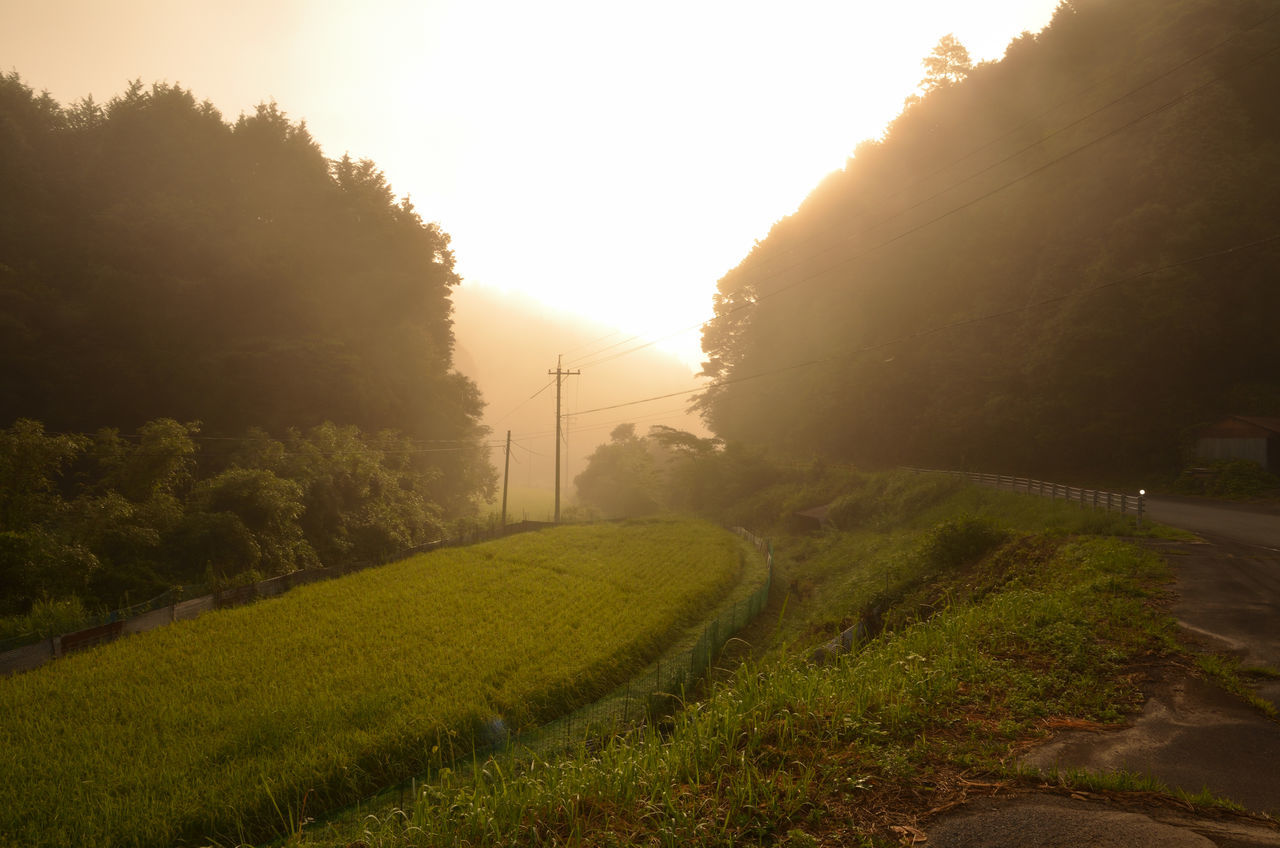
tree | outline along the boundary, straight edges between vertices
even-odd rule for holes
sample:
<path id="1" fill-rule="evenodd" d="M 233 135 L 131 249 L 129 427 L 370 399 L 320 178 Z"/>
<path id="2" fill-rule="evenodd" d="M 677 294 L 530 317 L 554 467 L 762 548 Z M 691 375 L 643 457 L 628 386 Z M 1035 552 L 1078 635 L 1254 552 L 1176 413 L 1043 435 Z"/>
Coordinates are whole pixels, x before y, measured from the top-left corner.
<path id="1" fill-rule="evenodd" d="M 305 539 L 299 521 L 304 509 L 301 486 L 293 481 L 282 479 L 271 471 L 260 469 L 233 468 L 197 485 L 191 496 L 188 515 L 234 517 L 244 529 L 237 527 L 229 534 L 233 539 L 248 535 L 254 544 L 243 548 L 257 552 L 249 562 L 241 562 L 238 568 L 227 570 L 228 563 L 217 563 L 218 569 L 226 571 L 244 571 L 255 569 L 266 574 L 276 575 L 319 564 L 315 554 Z M 228 526 L 233 526 L 228 518 L 221 518 Z"/>
<path id="2" fill-rule="evenodd" d="M 393 429 L 411 438 L 456 444 L 459 450 L 429 457 L 438 472 L 432 496 L 454 515 L 474 511 L 475 497 L 494 485 L 481 420 L 484 405 L 474 384 L 453 370 L 452 288 L 459 283 L 447 232 L 422 218 L 408 198 L 396 198 L 384 174 L 370 160 L 347 156 L 331 163 L 306 129 L 270 102 L 228 124 L 214 107 L 178 85 L 134 83 L 102 107 L 88 98 L 64 110 L 47 95 L 37 95 L 14 74 L 0 73 L 0 257 L 0 426 L 25 416 L 63 431 L 132 430 L 147 420 L 201 421 L 206 434 L 226 438 L 258 426 L 275 438 L 329 422 L 371 433 Z M 134 503 L 146 500 L 145 482 L 111 484 Z"/>
<path id="3" fill-rule="evenodd" d="M 935 464 L 1048 475 L 1122 469 L 1171 472 L 1196 425 L 1229 414 L 1275 415 L 1280 396 L 1280 347 L 1274 343 L 1274 316 L 1280 312 L 1274 221 L 1280 219 L 1280 156 L 1273 91 L 1280 60 L 1260 46 L 1277 38 L 1277 23 L 1248 26 L 1249 0 L 1131 0 L 1065 4 L 1040 34 L 1019 36 L 1005 61 L 973 67 L 962 45 L 949 35 L 925 62 L 927 95 L 902 112 L 875 147 L 863 147 L 720 280 L 715 317 L 702 336 L 711 383 L 697 401 L 708 427 L 728 444 L 755 443 L 782 457 L 822 456 L 864 467 Z M 1258 58 L 1239 65 L 1225 58 L 1205 68 L 1216 93 L 1191 105 L 1164 91 L 1139 88 L 1131 70 L 1146 63 L 1188 60 L 1229 36 L 1259 46 Z M 1087 81 L 1093 96 L 1125 104 L 1116 143 L 1097 145 L 1065 115 L 1044 112 L 1046 101 L 1087 112 L 1080 92 Z"/>
<path id="4" fill-rule="evenodd" d="M 635 424 L 619 424 L 611 433 L 610 442 L 597 447 L 588 458 L 586 468 L 574 480 L 580 501 L 611 517 L 630 517 L 651 514 L 659 510 L 658 491 L 658 475 L 654 459 L 645 441 L 636 435 Z"/>
<path id="5" fill-rule="evenodd" d="M 935 89 L 957 83 L 965 79 L 973 68 L 971 57 L 966 47 L 952 34 L 947 34 L 941 38 L 929 56 L 922 61 L 926 74 L 919 86 L 926 94 Z"/>
<path id="6" fill-rule="evenodd" d="M 32 525 L 45 523 L 65 511 L 66 505 L 58 490 L 58 483 L 65 468 L 85 450 L 89 440 L 80 436 L 45 433 L 43 423 L 22 418 L 8 429 L 0 430 L 0 530 L 21 530 Z"/>

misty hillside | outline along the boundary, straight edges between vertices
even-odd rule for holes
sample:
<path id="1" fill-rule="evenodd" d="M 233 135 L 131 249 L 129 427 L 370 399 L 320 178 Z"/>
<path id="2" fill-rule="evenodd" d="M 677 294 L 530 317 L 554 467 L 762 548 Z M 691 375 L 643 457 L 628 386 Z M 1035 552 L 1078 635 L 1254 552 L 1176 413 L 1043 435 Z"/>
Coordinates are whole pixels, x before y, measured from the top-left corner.
<path id="1" fill-rule="evenodd" d="M 697 387 L 693 373 L 677 358 L 653 346 L 636 349 L 645 342 L 597 323 L 554 311 L 528 297 L 468 283 L 454 290 L 455 366 L 478 385 L 486 402 L 484 423 L 491 428 L 491 443 L 501 442 L 511 429 L 513 444 L 512 485 L 551 488 L 554 477 L 554 429 L 555 389 L 547 370 L 554 370 L 561 354 L 565 369 L 580 371 L 580 375 L 564 378 L 562 402 L 568 434 L 562 478 L 565 497 L 570 496 L 572 479 L 584 468 L 585 458 L 597 445 L 608 442 L 611 430 L 623 421 L 636 423 L 642 433 L 655 423 L 701 433 L 705 431 L 696 415 L 688 412 L 690 396 L 678 397 L 584 415 L 574 413 Z M 494 466 L 502 470 L 502 448 L 493 449 Z"/>
<path id="2" fill-rule="evenodd" d="M 1193 428 L 1224 414 L 1280 415 L 1280 285 L 1280 120 L 1273 81 L 1280 77 L 1280 21 L 1273 4 L 1248 0 L 1074 0 L 1061 5 L 1047 29 L 1012 41 L 1002 62 L 971 66 L 960 50 L 934 55 L 922 91 L 878 141 L 862 143 L 845 168 L 829 177 L 719 282 L 715 319 L 703 332 L 714 387 L 699 398 L 705 418 L 720 437 L 764 443 L 791 454 L 821 454 L 872 466 L 912 463 L 1034 471 L 1134 468 L 1176 471 Z"/>
<path id="3" fill-rule="evenodd" d="M 158 417 L 201 422 L 204 437 L 235 435 L 260 427 L 277 436 L 328 421 L 373 432 L 388 429 L 452 448 L 426 456 L 460 494 L 485 487 L 490 479 L 479 421 L 483 404 L 475 385 L 454 371 L 450 291 L 459 282 L 447 233 L 422 219 L 407 199 L 397 201 L 382 173 L 369 160 L 328 160 L 306 129 L 270 104 L 228 123 L 212 105 L 175 85 L 135 83 L 105 104 L 86 99 L 65 107 L 33 91 L 13 72 L 0 75 L 0 348 L 0 426 L 21 418 L 37 419 L 53 431 L 86 432 L 108 427 L 131 431 Z"/>

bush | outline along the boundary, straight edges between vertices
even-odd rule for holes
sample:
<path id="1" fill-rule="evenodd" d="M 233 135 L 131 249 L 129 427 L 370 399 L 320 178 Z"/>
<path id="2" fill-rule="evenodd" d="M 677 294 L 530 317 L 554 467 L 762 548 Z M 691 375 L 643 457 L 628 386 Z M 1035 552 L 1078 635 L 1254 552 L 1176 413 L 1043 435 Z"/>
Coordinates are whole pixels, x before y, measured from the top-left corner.
<path id="1" fill-rule="evenodd" d="M 1205 469 L 1187 469 L 1176 482 L 1176 488 L 1183 492 L 1230 499 L 1259 497 L 1280 489 L 1280 478 L 1268 472 L 1261 465 L 1249 460 L 1236 459 L 1215 461 Z"/>
<path id="2" fill-rule="evenodd" d="M 856 488 L 836 499 L 828 515 L 828 520 L 839 529 L 848 531 L 865 527 L 884 529 L 909 520 L 952 495 L 965 485 L 959 478 L 931 474 L 925 475 L 902 472 L 863 475 L 856 480 Z"/>
<path id="3" fill-rule="evenodd" d="M 925 541 L 923 552 L 926 559 L 933 566 L 944 569 L 956 568 L 973 563 L 1005 541 L 1009 535 L 1007 531 L 995 527 L 984 519 L 968 517 L 953 521 L 942 522 L 930 531 Z"/>
<path id="4" fill-rule="evenodd" d="M 34 634 L 42 638 L 77 631 L 90 621 L 90 615 L 79 597 L 71 596 L 58 599 L 42 598 L 34 601 L 28 614 L 0 619 L 0 639 L 8 639 L 29 634 Z"/>

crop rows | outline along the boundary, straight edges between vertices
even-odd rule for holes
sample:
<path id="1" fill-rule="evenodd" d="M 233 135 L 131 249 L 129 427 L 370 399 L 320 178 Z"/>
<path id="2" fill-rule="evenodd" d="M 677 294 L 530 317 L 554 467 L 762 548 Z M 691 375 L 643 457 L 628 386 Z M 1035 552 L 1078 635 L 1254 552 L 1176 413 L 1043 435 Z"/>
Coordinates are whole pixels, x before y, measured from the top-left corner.
<path id="1" fill-rule="evenodd" d="M 422 556 L 332 582 L 300 588 L 280 599 L 209 615 L 110 645 L 0 682 L 0 840 L 17 845 L 156 845 L 213 838 L 230 842 L 289 829 L 302 814 L 350 800 L 371 789 L 466 751 L 498 726 L 513 729 L 542 721 L 591 699 L 632 675 L 660 651 L 667 634 L 704 616 L 733 583 L 739 571 L 739 548 L 733 536 L 703 523 L 657 521 L 616 526 L 568 527 Z"/>

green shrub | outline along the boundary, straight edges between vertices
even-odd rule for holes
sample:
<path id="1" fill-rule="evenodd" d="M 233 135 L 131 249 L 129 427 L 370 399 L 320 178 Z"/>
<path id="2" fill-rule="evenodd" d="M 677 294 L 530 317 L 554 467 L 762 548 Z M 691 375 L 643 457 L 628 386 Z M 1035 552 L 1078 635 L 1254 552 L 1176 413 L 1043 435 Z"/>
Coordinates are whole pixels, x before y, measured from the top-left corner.
<path id="1" fill-rule="evenodd" d="M 1208 470 L 1187 470 L 1180 476 L 1175 485 L 1179 491 L 1221 498 L 1249 498 L 1262 496 L 1280 489 L 1280 478 L 1268 472 L 1260 465 L 1250 460 L 1234 459 L 1215 461 L 1208 466 Z"/>
<path id="2" fill-rule="evenodd" d="M 72 596 L 58 599 L 42 598 L 35 601 L 27 615 L 11 616 L 0 620 L 0 639 L 7 639 L 28 634 L 35 634 L 42 638 L 76 631 L 88 623 L 90 616 L 83 603 L 78 597 Z"/>
<path id="3" fill-rule="evenodd" d="M 957 568 L 974 562 L 1006 540 L 1009 535 L 1007 531 L 997 528 L 983 518 L 967 517 L 956 520 L 944 522 L 936 526 L 926 537 L 923 550 L 926 560 L 933 566 L 944 569 Z"/>

